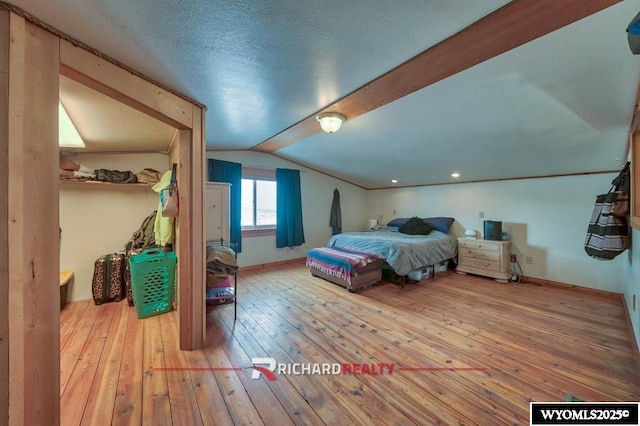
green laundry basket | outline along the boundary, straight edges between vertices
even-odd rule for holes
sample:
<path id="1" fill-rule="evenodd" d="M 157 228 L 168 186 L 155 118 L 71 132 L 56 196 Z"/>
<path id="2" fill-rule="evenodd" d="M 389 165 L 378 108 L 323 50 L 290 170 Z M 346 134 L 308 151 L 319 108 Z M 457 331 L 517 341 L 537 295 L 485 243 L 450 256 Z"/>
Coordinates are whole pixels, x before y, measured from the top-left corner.
<path id="1" fill-rule="evenodd" d="M 148 249 L 137 255 L 131 256 L 129 260 L 131 279 L 132 294 L 138 319 L 172 311 L 175 291 L 175 273 L 177 258 L 175 252 L 165 252 L 159 249 Z"/>

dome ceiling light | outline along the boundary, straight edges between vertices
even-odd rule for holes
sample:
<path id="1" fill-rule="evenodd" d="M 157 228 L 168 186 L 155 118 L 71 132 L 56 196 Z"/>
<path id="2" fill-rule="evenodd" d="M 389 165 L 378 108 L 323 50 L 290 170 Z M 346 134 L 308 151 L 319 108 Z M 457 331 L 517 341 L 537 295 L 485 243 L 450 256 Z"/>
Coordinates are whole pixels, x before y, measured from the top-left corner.
<path id="1" fill-rule="evenodd" d="M 339 130 L 342 124 L 346 119 L 346 118 L 343 114 L 335 112 L 329 112 L 325 113 L 322 113 L 316 116 L 317 121 L 320 123 L 322 130 L 328 133 L 334 133 Z"/>

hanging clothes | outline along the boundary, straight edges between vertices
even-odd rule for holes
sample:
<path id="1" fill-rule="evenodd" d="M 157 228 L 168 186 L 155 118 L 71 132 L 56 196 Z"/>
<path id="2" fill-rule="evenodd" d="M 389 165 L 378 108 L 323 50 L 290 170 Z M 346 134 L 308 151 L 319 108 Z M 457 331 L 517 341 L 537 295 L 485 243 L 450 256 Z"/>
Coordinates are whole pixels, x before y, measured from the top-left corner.
<path id="1" fill-rule="evenodd" d="M 340 201 L 340 195 L 337 187 L 334 192 L 330 215 L 330 223 L 329 223 L 332 228 L 333 235 L 340 234 L 342 231 L 342 223 Z"/>
<path id="2" fill-rule="evenodd" d="M 157 245 L 165 246 L 174 242 L 174 217 L 166 217 L 161 214 L 157 214 L 155 219 L 154 228 L 155 241 Z M 167 189 L 170 186 L 172 170 L 168 170 L 162 177 L 160 181 L 151 188 L 159 194 L 163 189 Z M 159 201 L 158 213 L 162 211 L 162 207 Z"/>

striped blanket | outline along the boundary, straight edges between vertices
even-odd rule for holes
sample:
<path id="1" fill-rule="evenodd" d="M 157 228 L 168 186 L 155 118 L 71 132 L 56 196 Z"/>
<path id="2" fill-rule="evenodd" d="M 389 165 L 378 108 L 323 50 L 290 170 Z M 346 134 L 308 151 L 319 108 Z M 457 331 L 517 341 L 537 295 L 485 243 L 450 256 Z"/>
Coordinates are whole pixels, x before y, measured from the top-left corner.
<path id="1" fill-rule="evenodd" d="M 361 268 L 382 258 L 378 254 L 341 248 L 331 248 L 323 247 L 309 250 L 307 254 L 306 265 L 311 266 L 326 274 L 340 278 L 351 284 L 351 279 L 352 273 L 356 272 L 358 268 Z"/>

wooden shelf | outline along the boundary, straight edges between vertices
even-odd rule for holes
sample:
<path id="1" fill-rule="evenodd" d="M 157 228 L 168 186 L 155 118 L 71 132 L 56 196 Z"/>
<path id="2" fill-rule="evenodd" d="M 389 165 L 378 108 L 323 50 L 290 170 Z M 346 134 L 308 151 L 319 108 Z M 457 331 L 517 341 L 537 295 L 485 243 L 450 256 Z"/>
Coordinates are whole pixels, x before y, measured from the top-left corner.
<path id="1" fill-rule="evenodd" d="M 143 183 L 118 183 L 98 181 L 93 181 L 89 180 L 83 181 L 73 180 L 59 179 L 60 183 L 67 184 L 93 185 L 100 186 L 108 186 L 131 187 L 143 187 L 150 188 L 154 185 Z"/>

